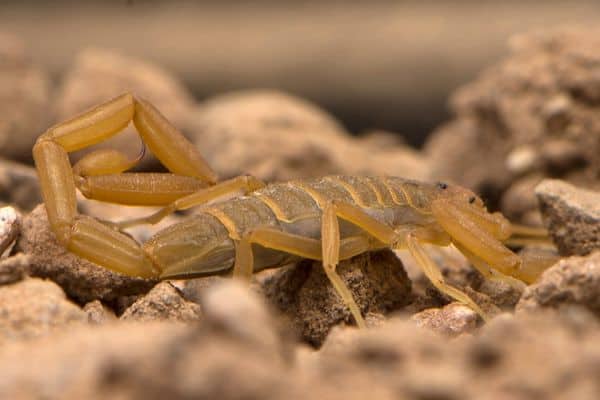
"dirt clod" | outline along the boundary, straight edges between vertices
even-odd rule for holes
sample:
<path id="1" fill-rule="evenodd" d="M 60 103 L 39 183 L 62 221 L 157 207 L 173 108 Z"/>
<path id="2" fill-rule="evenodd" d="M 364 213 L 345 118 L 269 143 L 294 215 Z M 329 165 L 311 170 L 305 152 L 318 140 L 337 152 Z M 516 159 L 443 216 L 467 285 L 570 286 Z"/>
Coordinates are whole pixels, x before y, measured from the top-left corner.
<path id="1" fill-rule="evenodd" d="M 23 279 L 29 273 L 31 262 L 31 256 L 23 253 L 19 253 L 0 261 L 0 285 L 13 283 Z"/>
<path id="2" fill-rule="evenodd" d="M 560 180 L 545 180 L 536 187 L 535 192 L 539 200 L 541 210 L 547 223 L 550 234 L 562 255 L 585 255 L 600 248 L 600 192 L 581 189 Z"/>
<path id="3" fill-rule="evenodd" d="M 151 321 L 156 320 L 168 320 L 186 322 L 195 321 L 199 320 L 202 314 L 199 305 L 185 300 L 180 293 L 174 286 L 167 282 L 162 282 L 157 285 L 145 295 L 139 298 L 137 301 L 127 308 L 121 317 L 124 320 Z"/>
<path id="4" fill-rule="evenodd" d="M 306 261 L 276 273 L 264 282 L 263 286 L 267 297 L 290 321 L 295 331 L 306 341 L 316 346 L 321 344 L 332 327 L 341 323 L 353 324 L 354 322 L 348 309 L 332 286 L 324 272 L 321 263 Z M 362 255 L 342 262 L 337 266 L 337 271 L 348 287 L 363 314 L 384 314 L 402 307 L 410 301 L 411 284 L 399 260 L 392 251 L 386 250 L 379 252 Z"/>
<path id="5" fill-rule="evenodd" d="M 67 300 L 65 295 L 61 288 L 52 282 L 32 278 L 10 285 L 0 286 L 0 347 L 9 340 L 29 339 L 46 335 L 53 331 L 61 329 L 74 323 L 87 323 L 87 315 L 75 304 Z"/>
<path id="6" fill-rule="evenodd" d="M 527 287 L 521 299 L 517 305 L 517 310 L 524 311 L 533 311 L 543 308 L 559 308 L 572 305 L 578 305 L 586 308 L 600 317 L 600 298 L 599 294 L 600 282 L 600 250 L 589 255 L 581 257 L 577 256 L 570 257 L 562 260 L 544 272 L 539 280 L 531 286 Z"/>

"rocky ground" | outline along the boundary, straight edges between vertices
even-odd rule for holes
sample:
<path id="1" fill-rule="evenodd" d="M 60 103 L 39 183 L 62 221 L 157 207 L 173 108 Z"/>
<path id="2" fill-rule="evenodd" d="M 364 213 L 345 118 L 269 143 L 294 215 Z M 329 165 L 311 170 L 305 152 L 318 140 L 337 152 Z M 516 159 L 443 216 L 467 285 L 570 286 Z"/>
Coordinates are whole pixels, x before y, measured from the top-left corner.
<path id="1" fill-rule="evenodd" d="M 434 132 L 423 152 L 404 146 L 395 134 L 379 132 L 366 137 L 352 137 L 333 116 L 304 100 L 274 91 L 248 91 L 227 94 L 198 103 L 173 76 L 146 62 L 99 50 L 84 50 L 56 88 L 46 75 L 30 62 L 16 38 L 0 37 L 0 75 L 11 85 L 0 85 L 0 113 L 11 118 L 0 124 L 0 196 L 6 207 L 0 209 L 0 392 L 1 399 L 142 398 L 301 399 L 308 398 L 345 399 L 600 399 L 600 68 L 598 31 L 565 30 L 516 38 L 512 55 L 460 90 L 451 100 L 457 117 Z M 49 228 L 28 150 L 48 122 L 62 120 L 123 90 L 134 90 L 150 99 L 194 142 L 223 178 L 247 172 L 269 181 L 328 174 L 399 174 L 418 179 L 437 179 L 444 175 L 480 191 L 492 206 L 518 221 L 547 226 L 561 258 L 530 286 L 486 280 L 454 249 L 429 249 L 447 281 L 468 293 L 493 318 L 486 324 L 470 309 L 452 301 L 430 284 L 410 257 L 387 250 L 358 256 L 337 267 L 366 318 L 369 329 L 358 330 L 317 262 L 306 261 L 257 275 L 250 287 L 222 277 L 156 282 L 115 274 L 74 256 L 59 245 Z M 115 220 L 150 212 L 80 201 L 80 212 Z M 112 144 L 139 151 L 139 140 L 129 131 Z M 130 232 L 138 240 L 146 240 L 153 230 L 144 227 Z M 149 157 L 143 167 L 152 168 L 156 162 Z M 165 224 L 186 218 L 178 214 Z"/>

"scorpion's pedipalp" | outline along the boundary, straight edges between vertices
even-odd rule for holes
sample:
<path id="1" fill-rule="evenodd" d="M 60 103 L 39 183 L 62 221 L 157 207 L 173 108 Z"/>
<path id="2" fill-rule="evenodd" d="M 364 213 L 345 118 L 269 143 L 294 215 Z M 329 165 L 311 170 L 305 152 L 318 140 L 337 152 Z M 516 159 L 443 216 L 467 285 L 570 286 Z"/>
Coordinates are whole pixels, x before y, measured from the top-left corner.
<path id="1" fill-rule="evenodd" d="M 497 238 L 492 234 L 493 230 L 488 229 L 488 223 L 478 218 L 476 213 L 465 213 L 451 201 L 445 200 L 437 200 L 432 202 L 431 208 L 439 225 L 451 236 L 453 241 L 458 243 L 494 268 L 507 275 L 513 276 L 518 270 L 521 260 L 518 256 L 509 249 Z"/>
<path id="2" fill-rule="evenodd" d="M 405 237 L 404 241 L 410 253 L 420 266 L 427 277 L 437 289 L 458 301 L 468 306 L 480 315 L 486 321 L 489 319 L 486 313 L 465 293 L 449 285 L 444 281 L 443 276 L 439 269 L 427 254 L 425 250 L 419 242 L 417 235 L 413 233 L 409 233 Z"/>

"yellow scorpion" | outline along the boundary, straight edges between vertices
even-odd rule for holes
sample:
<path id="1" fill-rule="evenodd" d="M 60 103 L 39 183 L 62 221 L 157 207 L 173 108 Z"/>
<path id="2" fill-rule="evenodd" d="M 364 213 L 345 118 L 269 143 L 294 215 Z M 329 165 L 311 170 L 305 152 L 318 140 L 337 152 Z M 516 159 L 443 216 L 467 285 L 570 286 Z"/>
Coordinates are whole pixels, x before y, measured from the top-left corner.
<path id="1" fill-rule="evenodd" d="M 442 275 L 425 250 L 423 244 L 442 246 L 454 245 L 487 277 L 509 276 L 530 283 L 549 265 L 546 261 L 526 260 L 513 252 L 502 243 L 515 234 L 541 236 L 544 231 L 513 225 L 499 213 L 488 213 L 481 199 L 468 189 L 444 183 L 426 183 L 394 177 L 334 176 L 266 185 L 254 177 L 242 176 L 220 182 L 194 146 L 150 103 L 127 93 L 53 127 L 39 137 L 32 150 L 51 227 L 59 242 L 73 253 L 110 270 L 133 276 L 156 279 L 188 278 L 227 273 L 246 279 L 262 269 L 282 266 L 303 258 L 321 260 L 327 277 L 352 314 L 359 328 L 366 326 L 361 313 L 349 290 L 336 271 L 337 262 L 368 251 L 382 248 L 407 249 L 437 289 L 471 308 L 485 318 L 485 314 L 468 295 L 444 282 Z M 167 169 L 169 173 L 123 173 L 137 163 L 118 150 L 99 150 L 89 153 L 72 167 L 67 154 L 99 143 L 123 130 L 132 121 L 147 147 Z M 87 198 L 128 205 L 161 206 L 159 211 L 147 217 L 109 225 L 77 212 L 76 187 Z M 155 223 L 171 213 L 199 206 L 198 213 L 184 221 L 163 229 L 142 245 L 120 230 L 136 224 Z M 219 201 L 214 201 L 240 192 L 241 196 Z"/>

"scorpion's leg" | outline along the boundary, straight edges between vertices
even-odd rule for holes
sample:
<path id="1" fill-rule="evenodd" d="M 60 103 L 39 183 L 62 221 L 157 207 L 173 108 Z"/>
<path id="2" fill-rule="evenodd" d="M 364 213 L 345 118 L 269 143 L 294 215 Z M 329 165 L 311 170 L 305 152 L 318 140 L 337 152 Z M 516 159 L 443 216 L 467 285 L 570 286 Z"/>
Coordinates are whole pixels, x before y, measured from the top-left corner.
<path id="1" fill-rule="evenodd" d="M 247 274 L 248 266 L 252 265 L 252 257 L 251 247 L 247 247 L 245 242 L 258 244 L 264 247 L 315 260 L 324 260 L 323 256 L 330 257 L 324 251 L 320 240 L 314 239 L 269 228 L 259 228 L 254 230 L 237 243 L 236 248 L 236 262 L 234 268 L 234 276 L 243 276 Z M 325 271 L 335 290 L 349 308 L 358 326 L 362 328 L 366 326 L 359 309 L 354 300 L 351 293 L 335 270 L 335 264 L 332 268 L 330 261 L 328 268 L 324 261 Z M 336 258 L 347 259 L 369 250 L 370 243 L 366 237 L 360 236 L 349 237 L 340 241 L 338 234 Z M 246 259 L 237 259 L 238 255 Z"/>
<path id="2" fill-rule="evenodd" d="M 350 204 L 330 201 L 323 205 L 322 228 L 322 239 L 323 265 L 329 278 L 347 304 L 350 308 L 359 326 L 365 326 L 364 321 L 350 293 L 341 280 L 335 269 L 341 256 L 340 247 L 340 235 L 338 217 L 350 222 L 357 226 L 376 239 L 382 245 L 390 245 L 396 242 L 397 238 L 397 234 L 393 229 L 371 217 L 358 207 Z M 366 247 L 365 251 L 369 250 L 373 248 L 373 243 L 369 243 Z"/>
<path id="3" fill-rule="evenodd" d="M 420 243 L 416 232 L 408 233 L 405 237 L 405 244 L 411 254 L 421 267 L 427 277 L 439 291 L 446 294 L 464 304 L 468 306 L 480 315 L 484 320 L 488 320 L 486 313 L 465 293 L 454 287 L 449 285 L 444 281 L 443 276 L 438 268 L 428 255 Z"/>
<path id="4" fill-rule="evenodd" d="M 322 234 L 324 251 L 334 253 L 336 248 L 326 249 L 326 242 L 331 243 L 332 239 L 326 240 L 327 229 L 335 236 L 335 227 L 325 227 L 325 224 L 332 225 L 337 224 L 337 217 L 350 221 L 374 237 L 383 244 L 398 248 L 406 246 L 422 268 L 424 272 L 438 290 L 469 306 L 486 320 L 487 316 L 468 295 L 444 282 L 442 275 L 437 267 L 424 250 L 418 241 L 436 241 L 440 239 L 435 234 L 426 229 L 416 230 L 407 234 L 403 231 L 396 231 L 371 217 L 358 207 L 350 204 L 334 202 L 329 202 L 325 207 L 323 218 L 324 229 Z"/>

